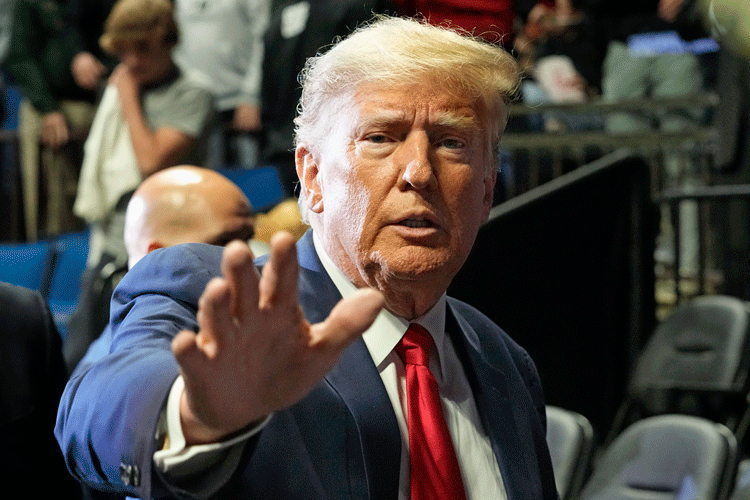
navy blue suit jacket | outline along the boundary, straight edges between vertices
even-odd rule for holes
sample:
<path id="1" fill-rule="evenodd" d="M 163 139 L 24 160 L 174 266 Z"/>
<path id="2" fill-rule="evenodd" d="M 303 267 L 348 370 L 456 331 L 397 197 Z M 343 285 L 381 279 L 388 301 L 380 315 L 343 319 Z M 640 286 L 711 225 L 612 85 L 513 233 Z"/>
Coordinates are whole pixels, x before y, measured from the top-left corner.
<path id="1" fill-rule="evenodd" d="M 80 367 L 69 381 L 58 412 L 56 435 L 73 474 L 90 485 L 142 497 L 175 495 L 183 492 L 167 486 L 152 466 L 157 420 L 179 369 L 169 347 L 172 337 L 182 329 L 196 329 L 197 301 L 209 279 L 220 274 L 221 248 L 196 243 L 152 252 L 128 273 L 114 293 L 112 308 L 113 341 L 110 354 L 96 364 Z M 399 490 L 400 438 L 395 415 L 377 370 L 362 339 L 357 339 L 345 350 L 337 364 L 305 398 L 288 409 L 277 412 L 262 431 L 246 443 L 240 465 L 220 494 L 221 498 L 346 499 L 395 499 Z M 462 302 L 449 298 L 446 331 L 450 334 L 470 382 L 481 418 L 492 444 L 510 500 L 557 499 L 546 439 L 545 409 L 537 372 L 528 354 L 485 316 Z M 313 323 L 324 320 L 341 296 L 319 260 L 309 231 L 297 245 L 300 265 L 299 298 L 307 320 Z"/>

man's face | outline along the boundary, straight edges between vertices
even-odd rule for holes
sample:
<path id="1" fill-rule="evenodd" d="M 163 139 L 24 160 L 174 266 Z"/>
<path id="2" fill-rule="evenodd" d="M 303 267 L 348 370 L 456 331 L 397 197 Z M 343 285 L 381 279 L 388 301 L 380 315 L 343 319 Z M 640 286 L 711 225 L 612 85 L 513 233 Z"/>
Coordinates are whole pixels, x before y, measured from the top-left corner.
<path id="1" fill-rule="evenodd" d="M 310 200 L 311 222 L 323 241 L 327 252 L 340 268 L 359 286 L 369 285 L 382 289 L 402 285 L 416 289 L 423 283 L 442 294 L 467 257 L 482 221 L 486 220 L 491 205 L 495 174 L 488 166 L 482 122 L 472 99 L 454 97 L 436 85 L 390 87 L 363 84 L 351 97 L 342 98 L 343 110 L 331 118 L 331 130 L 318 155 L 310 154 L 301 159 L 314 165 L 301 178 L 306 187 L 313 186 Z"/>
<path id="2" fill-rule="evenodd" d="M 123 42 L 117 45 L 117 52 L 120 59 L 140 85 L 153 83 L 162 79 L 172 69 L 171 47 L 167 45 L 155 30 L 142 39 L 129 42 Z"/>

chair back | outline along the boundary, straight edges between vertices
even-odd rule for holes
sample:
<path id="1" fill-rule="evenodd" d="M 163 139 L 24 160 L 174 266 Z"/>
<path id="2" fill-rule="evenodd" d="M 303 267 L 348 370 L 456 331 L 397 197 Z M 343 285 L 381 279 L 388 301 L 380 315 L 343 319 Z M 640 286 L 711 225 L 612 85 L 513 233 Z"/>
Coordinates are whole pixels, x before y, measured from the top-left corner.
<path id="1" fill-rule="evenodd" d="M 55 257 L 47 300 L 57 327 L 64 340 L 67 336 L 67 323 L 75 310 L 78 302 L 81 289 L 81 278 L 86 268 L 89 246 L 89 235 L 87 231 L 62 235 L 54 241 L 54 253 Z"/>
<path id="2" fill-rule="evenodd" d="M 717 295 L 698 297 L 680 306 L 658 326 L 645 348 L 639 360 L 630 385 L 630 391 L 642 397 L 644 404 L 651 404 L 653 413 L 670 409 L 656 407 L 660 402 L 650 398 L 648 393 L 653 390 L 686 389 L 725 391 L 744 391 L 748 381 L 750 336 L 750 304 L 735 297 Z"/>
<path id="3" fill-rule="evenodd" d="M 731 431 L 723 425 L 699 417 L 686 415 L 666 414 L 646 418 L 631 425 L 608 446 L 594 467 L 592 475 L 581 493 L 581 500 L 725 500 L 731 488 L 737 464 L 737 443 Z"/>
<path id="4" fill-rule="evenodd" d="M 0 281 L 40 291 L 44 294 L 46 290 L 52 263 L 52 250 L 50 242 L 45 240 L 28 243 L 12 243 L 0 244 Z"/>
<path id="5" fill-rule="evenodd" d="M 259 166 L 251 169 L 237 168 L 224 168 L 216 170 L 236 184 L 243 192 L 247 197 L 255 211 L 260 212 L 264 212 L 269 210 L 287 197 L 277 169 L 272 166 Z"/>
<path id="6" fill-rule="evenodd" d="M 579 413 L 554 406 L 546 406 L 547 424 L 547 441 L 551 456 L 556 486 L 562 500 L 572 500 L 577 498 L 589 468 L 594 449 L 594 430 L 588 419 Z"/>
<path id="7" fill-rule="evenodd" d="M 727 424 L 735 433 L 740 429 L 736 422 L 744 422 L 750 417 L 745 396 L 750 388 L 750 303 L 735 297 L 717 295 L 698 297 L 682 304 L 657 327 L 638 358 L 627 389 L 627 394 L 610 431 L 607 443 L 630 423 L 642 417 L 668 413 L 692 414 Z M 739 441 L 744 437 L 736 433 Z"/>
<path id="8" fill-rule="evenodd" d="M 729 498 L 732 500 L 750 500 L 750 458 L 743 458 L 739 462 L 733 491 Z"/>

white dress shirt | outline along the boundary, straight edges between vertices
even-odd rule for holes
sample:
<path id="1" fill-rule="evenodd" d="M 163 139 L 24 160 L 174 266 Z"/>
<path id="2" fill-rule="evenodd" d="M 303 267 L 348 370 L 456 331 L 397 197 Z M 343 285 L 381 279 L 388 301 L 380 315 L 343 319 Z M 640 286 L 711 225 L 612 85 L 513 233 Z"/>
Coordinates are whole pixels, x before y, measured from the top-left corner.
<path id="1" fill-rule="evenodd" d="M 433 335 L 435 352 L 430 353 L 430 367 L 439 387 L 447 426 L 455 448 L 468 500 L 489 499 L 503 500 L 507 498 L 501 474 L 489 440 L 483 428 L 468 381 L 449 337 L 445 333 L 446 298 L 444 294 L 428 313 L 414 321 L 425 327 Z M 381 376 L 398 422 L 402 441 L 399 489 L 399 500 L 409 500 L 410 485 L 406 389 L 406 382 L 404 365 L 394 349 L 411 323 L 383 309 L 372 325 L 363 335 L 363 339 Z M 170 444 L 169 448 L 155 452 L 154 462 L 168 477 L 183 478 L 199 472 L 204 467 L 224 462 L 215 475 L 216 486 L 202 493 L 200 497 L 215 490 L 227 480 L 239 458 L 240 444 L 260 430 L 270 417 L 264 423 L 243 435 L 222 443 L 186 447 L 180 426 L 179 411 L 179 398 L 184 384 L 179 377 L 172 389 L 168 402 L 165 421 Z M 327 256 L 317 238 L 314 234 L 315 248 L 325 269 L 344 298 L 357 291 L 355 287 Z"/>

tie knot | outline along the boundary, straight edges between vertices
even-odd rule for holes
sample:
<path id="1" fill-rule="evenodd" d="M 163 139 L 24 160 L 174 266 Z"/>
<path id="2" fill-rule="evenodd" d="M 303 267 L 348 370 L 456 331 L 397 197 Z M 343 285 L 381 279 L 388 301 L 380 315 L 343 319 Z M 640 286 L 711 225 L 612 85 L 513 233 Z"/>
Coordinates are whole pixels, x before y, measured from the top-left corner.
<path id="1" fill-rule="evenodd" d="M 397 353 L 405 364 L 428 366 L 430 347 L 433 341 L 431 335 L 425 328 L 418 324 L 412 322 L 401 340 L 395 348 Z"/>

